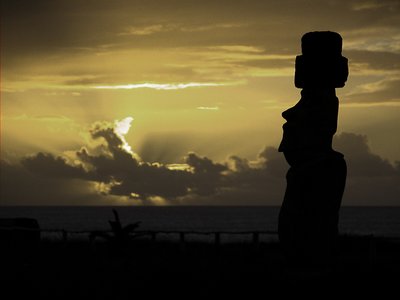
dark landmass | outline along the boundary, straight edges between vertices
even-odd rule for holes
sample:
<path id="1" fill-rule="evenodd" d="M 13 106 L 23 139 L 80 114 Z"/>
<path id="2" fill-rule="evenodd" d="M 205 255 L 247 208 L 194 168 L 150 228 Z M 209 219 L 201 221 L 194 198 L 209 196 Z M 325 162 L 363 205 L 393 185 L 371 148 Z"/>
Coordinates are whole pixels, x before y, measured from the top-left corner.
<path id="1" fill-rule="evenodd" d="M 42 239 L 38 245 L 2 245 L 1 266 L 1 294 L 12 296 L 4 299 L 31 298 L 36 296 L 55 299 L 74 299 L 84 297 L 88 299 L 132 299 L 145 296 L 179 297 L 186 298 L 211 296 L 240 297 L 247 299 L 268 298 L 274 295 L 318 295 L 323 299 L 339 296 L 354 295 L 389 294 L 397 289 L 400 277 L 400 241 L 391 239 L 353 236 L 340 236 L 340 250 L 335 265 L 325 270 L 315 269 L 306 266 L 294 267 L 288 264 L 277 242 L 261 242 L 257 245 L 250 243 L 221 243 L 218 247 L 214 243 L 202 242 L 192 242 L 154 241 L 144 238 L 131 239 L 122 245 L 100 239 L 94 241 L 80 240 L 66 242 Z"/>

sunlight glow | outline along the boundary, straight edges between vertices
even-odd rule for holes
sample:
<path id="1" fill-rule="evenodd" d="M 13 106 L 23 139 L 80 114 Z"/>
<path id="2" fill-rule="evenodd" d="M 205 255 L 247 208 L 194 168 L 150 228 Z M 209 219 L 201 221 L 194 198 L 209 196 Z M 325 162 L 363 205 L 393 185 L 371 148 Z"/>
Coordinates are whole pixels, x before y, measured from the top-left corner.
<path id="1" fill-rule="evenodd" d="M 115 123 L 114 132 L 119 136 L 123 143 L 122 148 L 123 149 L 127 152 L 133 155 L 133 153 L 131 147 L 126 141 L 124 136 L 128 133 L 131 126 L 132 121 L 134 120 L 133 117 L 127 117 L 120 121 L 116 120 Z"/>
<path id="2" fill-rule="evenodd" d="M 100 89 L 135 89 L 146 88 L 160 90 L 171 90 L 184 89 L 192 87 L 208 87 L 223 86 L 227 84 L 219 83 L 205 83 L 191 82 L 189 83 L 184 83 L 172 84 L 168 83 L 164 84 L 156 83 L 146 83 L 134 84 L 118 85 L 96 86 L 93 88 Z"/>
<path id="3" fill-rule="evenodd" d="M 167 164 L 166 167 L 170 170 L 184 171 L 188 171 L 192 168 L 187 164 L 184 164 L 176 163 L 174 164 Z"/>
<path id="4" fill-rule="evenodd" d="M 197 107 L 196 109 L 201 110 L 215 110 L 213 111 L 219 110 L 219 107 L 217 106 L 212 107 L 200 106 L 201 107 Z"/>

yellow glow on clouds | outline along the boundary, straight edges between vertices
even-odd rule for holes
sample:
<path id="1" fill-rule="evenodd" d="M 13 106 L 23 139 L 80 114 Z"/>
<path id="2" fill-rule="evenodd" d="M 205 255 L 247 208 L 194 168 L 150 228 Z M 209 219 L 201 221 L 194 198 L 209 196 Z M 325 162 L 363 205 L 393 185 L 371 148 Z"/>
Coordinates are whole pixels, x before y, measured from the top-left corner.
<path id="1" fill-rule="evenodd" d="M 221 83 L 207 83 L 191 82 L 189 83 L 180 83 L 176 84 L 166 83 L 163 84 L 159 83 L 143 83 L 137 84 L 115 85 L 109 85 L 97 86 L 93 87 L 96 89 L 135 89 L 146 88 L 160 90 L 173 90 L 184 89 L 194 87 L 210 87 L 223 86 L 227 84 Z"/>
<path id="2" fill-rule="evenodd" d="M 119 136 L 123 143 L 122 148 L 123 149 L 130 154 L 135 156 L 135 158 L 139 160 L 139 157 L 136 156 L 132 150 L 131 146 L 129 145 L 125 139 L 125 136 L 129 131 L 131 127 L 131 124 L 134 119 L 134 118 L 130 116 L 120 120 L 122 121 L 115 120 L 114 125 L 114 132 Z M 181 164 L 180 163 L 176 163 L 174 164 L 170 164 L 166 165 L 167 168 L 171 170 L 183 171 L 187 171 L 191 170 L 189 165 L 185 163 Z M 138 194 L 132 193 L 130 196 L 134 198 L 139 196 Z M 101 185 L 102 190 L 100 189 L 98 190 L 104 191 L 106 187 L 102 186 Z M 116 184 L 118 183 L 113 183 Z"/>
<path id="3" fill-rule="evenodd" d="M 207 107 L 209 106 L 201 106 L 196 108 L 199 110 L 210 110 L 214 111 L 212 110 L 216 111 L 220 109 L 219 108 L 218 106 Z"/>
<path id="4" fill-rule="evenodd" d="M 115 122 L 114 131 L 121 139 L 123 143 L 122 148 L 127 152 L 133 155 L 134 154 L 130 146 L 125 139 L 125 135 L 128 133 L 131 126 L 131 124 L 134 119 L 134 118 L 129 116 L 120 121 L 116 120 Z"/>

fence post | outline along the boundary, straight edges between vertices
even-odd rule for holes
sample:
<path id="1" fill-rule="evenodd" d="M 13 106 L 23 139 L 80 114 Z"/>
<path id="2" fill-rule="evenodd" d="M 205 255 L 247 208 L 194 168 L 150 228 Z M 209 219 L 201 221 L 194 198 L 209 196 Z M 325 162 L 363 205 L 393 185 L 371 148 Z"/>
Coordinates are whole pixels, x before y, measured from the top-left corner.
<path id="1" fill-rule="evenodd" d="M 369 262 L 372 267 L 375 264 L 376 260 L 376 241 L 373 235 L 372 234 L 369 238 Z"/>
<path id="2" fill-rule="evenodd" d="M 156 232 L 151 232 L 151 240 L 153 243 L 156 242 L 156 238 L 157 234 Z"/>
<path id="3" fill-rule="evenodd" d="M 214 234 L 215 250 L 216 255 L 219 256 L 220 252 L 221 237 L 221 233 L 219 232 L 215 232 Z"/>
<path id="4" fill-rule="evenodd" d="M 185 244 L 185 234 L 184 232 L 180 232 L 179 234 L 180 238 L 180 250 L 183 252 L 185 252 L 186 245 Z"/>
<path id="5" fill-rule="evenodd" d="M 215 232 L 215 240 L 214 238 L 215 242 L 215 246 L 218 247 L 220 246 L 221 240 L 220 236 L 220 232 Z"/>
<path id="6" fill-rule="evenodd" d="M 259 232 L 253 232 L 252 243 L 253 243 L 254 251 L 257 252 L 259 251 L 259 245 L 260 247 L 259 238 Z"/>
<path id="7" fill-rule="evenodd" d="M 62 236 L 63 244 L 66 245 L 68 241 L 68 232 L 66 230 L 62 230 Z"/>

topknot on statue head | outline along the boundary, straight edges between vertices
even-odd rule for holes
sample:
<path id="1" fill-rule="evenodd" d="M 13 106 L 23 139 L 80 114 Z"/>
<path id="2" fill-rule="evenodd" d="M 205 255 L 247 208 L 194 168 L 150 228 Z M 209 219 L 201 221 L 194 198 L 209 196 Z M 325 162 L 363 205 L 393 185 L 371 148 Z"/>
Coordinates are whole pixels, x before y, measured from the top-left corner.
<path id="1" fill-rule="evenodd" d="M 342 56 L 342 38 L 339 33 L 328 31 L 317 31 L 304 34 L 301 40 L 302 55 L 296 56 L 295 86 L 299 88 L 326 89 L 339 88 L 344 86 L 348 76 L 348 59 Z"/>

